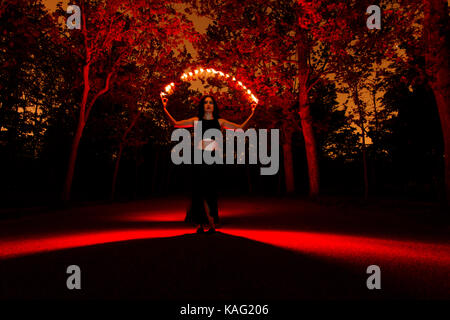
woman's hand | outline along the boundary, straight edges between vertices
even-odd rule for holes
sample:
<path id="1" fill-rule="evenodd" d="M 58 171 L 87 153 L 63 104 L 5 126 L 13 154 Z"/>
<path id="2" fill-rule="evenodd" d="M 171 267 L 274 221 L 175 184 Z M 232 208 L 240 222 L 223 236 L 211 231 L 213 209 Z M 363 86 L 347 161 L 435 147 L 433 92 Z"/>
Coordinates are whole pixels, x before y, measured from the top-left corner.
<path id="1" fill-rule="evenodd" d="M 163 104 L 165 110 L 167 105 L 168 99 L 166 97 L 162 97 L 161 100 L 162 98 L 162 102 Z"/>
<path id="2" fill-rule="evenodd" d="M 161 100 L 163 104 L 163 109 L 165 113 L 169 118 L 173 125 L 177 127 L 190 127 L 194 126 L 194 122 L 197 121 L 198 121 L 198 117 L 194 117 L 187 119 L 179 121 L 175 120 L 169 112 L 166 107 L 167 105 L 168 99 L 162 92 L 161 95 Z"/>
<path id="3" fill-rule="evenodd" d="M 160 94 L 160 97 L 164 107 L 165 110 L 166 108 L 166 104 L 167 106 L 168 99 L 162 91 Z"/>

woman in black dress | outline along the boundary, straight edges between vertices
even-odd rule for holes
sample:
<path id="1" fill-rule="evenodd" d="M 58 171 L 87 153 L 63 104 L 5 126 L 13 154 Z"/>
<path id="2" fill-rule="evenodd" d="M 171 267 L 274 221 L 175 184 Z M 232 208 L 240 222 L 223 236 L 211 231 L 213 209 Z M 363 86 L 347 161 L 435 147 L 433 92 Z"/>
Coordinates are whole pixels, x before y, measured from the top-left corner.
<path id="1" fill-rule="evenodd" d="M 193 183 L 192 200 L 187 212 L 185 221 L 197 224 L 197 233 L 203 233 L 205 227 L 209 227 L 208 233 L 215 233 L 215 227 L 219 220 L 217 200 L 217 184 L 219 179 L 217 179 L 217 164 L 207 164 L 203 162 L 200 164 L 192 164 L 193 168 L 193 174 L 192 179 Z M 191 127 L 201 122 L 202 126 L 202 138 L 205 131 L 211 128 L 222 129 L 243 129 L 253 115 L 255 108 L 252 108 L 252 112 L 245 122 L 240 125 L 226 120 L 219 117 L 217 104 L 213 96 L 207 95 L 200 100 L 198 108 L 198 116 L 179 121 L 175 120 L 166 109 L 167 100 L 163 98 L 164 110 L 175 127 Z M 211 152 L 213 157 L 217 146 L 213 139 L 205 139 L 200 141 L 199 146 L 193 146 L 202 150 L 203 153 Z"/>

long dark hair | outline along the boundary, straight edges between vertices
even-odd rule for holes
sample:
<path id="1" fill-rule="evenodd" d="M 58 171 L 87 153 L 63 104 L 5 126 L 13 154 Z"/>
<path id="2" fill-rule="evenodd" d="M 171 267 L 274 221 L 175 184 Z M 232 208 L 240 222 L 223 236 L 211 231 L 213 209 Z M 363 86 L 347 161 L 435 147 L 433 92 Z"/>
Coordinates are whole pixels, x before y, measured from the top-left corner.
<path id="1" fill-rule="evenodd" d="M 202 97 L 198 105 L 198 116 L 199 120 L 202 120 L 204 115 L 204 106 L 206 98 L 210 97 L 212 99 L 214 107 L 213 113 L 212 114 L 214 119 L 219 119 L 219 112 L 217 104 L 213 96 L 209 95 L 206 95 Z"/>

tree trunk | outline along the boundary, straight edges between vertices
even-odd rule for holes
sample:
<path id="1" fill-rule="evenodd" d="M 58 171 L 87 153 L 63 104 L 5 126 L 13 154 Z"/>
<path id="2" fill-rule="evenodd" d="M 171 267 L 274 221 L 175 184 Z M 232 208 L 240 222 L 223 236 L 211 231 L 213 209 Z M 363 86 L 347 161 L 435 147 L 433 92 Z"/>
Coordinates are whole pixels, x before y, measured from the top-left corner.
<path id="1" fill-rule="evenodd" d="M 379 136 L 379 118 L 378 111 L 376 103 L 376 97 L 377 89 L 374 87 L 372 90 L 373 103 L 374 107 L 374 111 L 375 129 L 375 139 L 374 143 L 377 144 Z M 377 147 L 379 146 L 377 145 L 376 145 Z"/>
<path id="2" fill-rule="evenodd" d="M 246 172 L 248 188 L 248 191 L 251 195 L 253 192 L 253 188 L 251 176 L 251 171 L 249 165 L 246 165 Z"/>
<path id="3" fill-rule="evenodd" d="M 381 170 L 383 170 L 382 166 L 380 166 L 378 155 L 379 142 L 380 138 L 379 131 L 379 117 L 378 110 L 376 102 L 376 99 L 377 87 L 374 86 L 372 90 L 373 103 L 374 107 L 375 132 L 375 134 L 373 138 L 372 137 L 372 142 L 375 147 L 374 149 L 375 151 L 373 155 L 372 154 L 373 160 L 373 164 L 371 167 L 371 177 L 372 185 L 377 192 L 378 189 L 378 180 L 379 182 L 376 172 L 378 171 L 377 169 L 381 168 Z"/>
<path id="4" fill-rule="evenodd" d="M 292 147 L 292 132 L 285 132 L 288 130 L 284 129 L 283 153 L 284 167 L 285 178 L 285 182 L 286 194 L 290 194 L 294 193 L 295 189 L 294 176 L 293 164 Z"/>
<path id="5" fill-rule="evenodd" d="M 277 186 L 276 191 L 278 196 L 281 196 L 283 194 L 282 189 L 282 176 L 281 174 L 277 174 Z"/>
<path id="6" fill-rule="evenodd" d="M 444 144 L 444 171 L 445 191 L 447 203 L 450 207 L 450 120 L 449 97 L 449 91 L 443 92 L 437 89 L 433 89 L 435 96 L 438 109 L 440 117 L 443 136 Z"/>
<path id="7" fill-rule="evenodd" d="M 166 161 L 165 164 L 166 172 L 165 170 L 166 175 L 165 184 L 165 190 L 166 194 L 171 192 L 172 191 L 171 188 L 173 185 L 172 180 L 171 182 L 172 177 L 173 163 L 170 161 Z M 167 155 L 166 151 L 165 153 L 165 157 Z"/>
<path id="8" fill-rule="evenodd" d="M 309 180 L 309 184 L 310 188 L 309 195 L 312 197 L 317 197 L 319 194 L 319 169 L 317 153 L 313 127 L 312 124 L 312 120 L 308 120 L 307 118 L 312 116 L 306 115 L 310 113 L 309 107 L 305 110 L 301 110 L 300 113 L 302 118 L 301 122 L 302 130 L 305 142 L 306 153 L 308 168 Z"/>
<path id="9" fill-rule="evenodd" d="M 309 184 L 310 189 L 309 192 L 310 197 L 316 198 L 319 194 L 319 167 L 318 162 L 317 149 L 313 127 L 313 120 L 310 111 L 310 107 L 308 103 L 307 81 L 308 77 L 307 52 L 308 51 L 307 47 L 304 43 L 303 35 L 299 37 L 303 39 L 298 42 L 298 61 L 299 71 L 298 75 L 299 81 L 299 115 L 300 115 L 302 131 L 305 143 L 305 148 L 308 168 Z"/>
<path id="10" fill-rule="evenodd" d="M 361 134 L 362 140 L 362 149 L 363 165 L 364 187 L 364 199 L 367 200 L 368 198 L 368 193 L 369 185 L 368 181 L 367 164 L 366 146 L 365 131 L 365 119 L 363 107 L 359 99 L 359 97 L 358 88 L 356 84 L 353 90 L 353 92 L 354 103 L 355 103 L 358 109 L 359 116 L 360 118 L 359 125 L 362 132 Z"/>
<path id="11" fill-rule="evenodd" d="M 134 200 L 137 199 L 138 189 L 138 170 L 139 166 L 138 157 L 138 148 L 136 145 L 135 150 L 135 168 L 134 185 L 134 189 L 133 198 Z"/>
<path id="12" fill-rule="evenodd" d="M 86 64 L 83 68 L 83 73 L 84 85 L 82 101 L 80 106 L 80 110 L 77 128 L 72 143 L 69 159 L 68 167 L 64 184 L 62 196 L 62 200 L 66 201 L 70 200 L 70 196 L 73 178 L 77 156 L 79 144 L 86 123 L 85 114 L 88 99 L 89 91 L 90 93 L 89 75 L 90 65 Z"/>
<path id="13" fill-rule="evenodd" d="M 80 119 L 79 120 L 75 135 L 73 139 L 70 153 L 68 167 L 65 180 L 62 198 L 63 201 L 66 201 L 70 200 L 70 196 L 75 167 L 77 157 L 78 149 L 81 138 L 85 125 L 84 121 Z"/>
<path id="14" fill-rule="evenodd" d="M 112 201 L 113 200 L 115 195 L 115 191 L 118 173 L 121 158 L 126 141 L 126 139 L 129 133 L 133 128 L 142 112 L 143 108 L 140 108 L 136 115 L 134 116 L 132 121 L 128 128 L 125 131 L 121 139 L 121 142 L 119 148 L 119 152 L 118 157 L 116 160 L 113 176 L 112 184 L 111 189 L 111 193 L 110 197 Z"/>
<path id="15" fill-rule="evenodd" d="M 364 199 L 367 200 L 368 198 L 369 187 L 368 180 L 367 160 L 366 149 L 365 138 L 364 133 L 362 139 L 363 139 L 362 146 L 363 165 L 364 181 Z"/>
<path id="16" fill-rule="evenodd" d="M 152 179 L 152 195 L 154 195 L 156 190 L 156 186 L 158 181 L 158 172 L 159 172 L 158 168 L 160 151 L 159 152 L 159 147 L 155 146 L 154 163 Z"/>
<path id="17" fill-rule="evenodd" d="M 447 205 L 450 205 L 450 130 L 449 83 L 448 68 L 449 70 L 448 59 L 449 54 L 448 45 L 449 20 L 448 13 L 448 5 L 446 0 L 429 0 L 425 2 L 424 37 L 426 51 L 425 56 L 426 66 L 426 70 L 430 80 L 430 87 L 432 88 L 438 108 L 443 136 L 444 146 L 444 163 L 445 167 L 444 175 Z"/>
<path id="18" fill-rule="evenodd" d="M 113 200 L 114 200 L 115 196 L 115 194 L 117 179 L 121 158 L 123 151 L 124 145 L 124 141 L 122 141 L 119 147 L 119 152 L 116 160 L 115 165 L 112 182 L 110 199 Z"/>

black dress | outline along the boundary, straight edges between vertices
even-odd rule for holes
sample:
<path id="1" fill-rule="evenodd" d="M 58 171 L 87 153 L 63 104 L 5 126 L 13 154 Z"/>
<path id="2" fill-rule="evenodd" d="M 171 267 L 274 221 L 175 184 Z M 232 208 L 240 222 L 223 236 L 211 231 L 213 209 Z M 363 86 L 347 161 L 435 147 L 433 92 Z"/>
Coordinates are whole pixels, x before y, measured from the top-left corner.
<path id="1" fill-rule="evenodd" d="M 217 190 L 219 178 L 218 175 L 219 172 L 217 164 L 206 164 L 203 160 L 201 164 L 191 164 L 192 170 L 191 182 L 192 182 L 191 202 L 187 210 L 185 221 L 190 223 L 199 224 L 209 224 L 204 204 L 205 200 L 210 210 L 210 214 L 213 219 L 215 224 L 219 222 L 218 211 Z M 211 128 L 221 129 L 218 119 L 206 120 L 200 120 L 202 124 L 202 136 L 205 131 Z M 216 151 L 203 150 L 203 155 L 210 152 L 213 157 L 215 152 Z"/>

